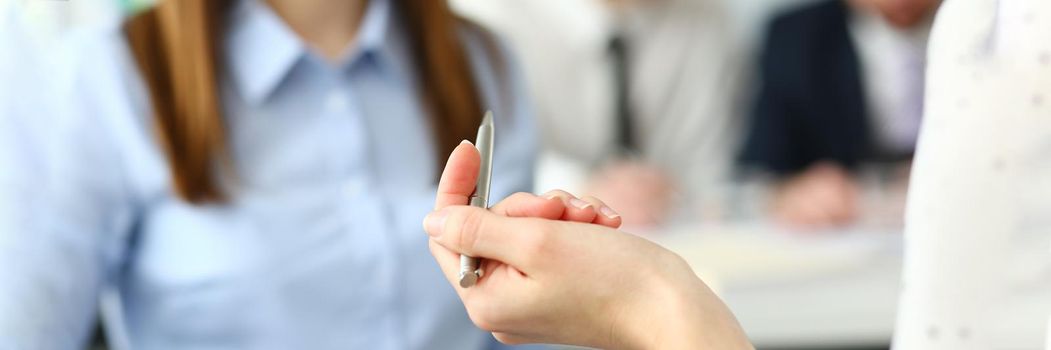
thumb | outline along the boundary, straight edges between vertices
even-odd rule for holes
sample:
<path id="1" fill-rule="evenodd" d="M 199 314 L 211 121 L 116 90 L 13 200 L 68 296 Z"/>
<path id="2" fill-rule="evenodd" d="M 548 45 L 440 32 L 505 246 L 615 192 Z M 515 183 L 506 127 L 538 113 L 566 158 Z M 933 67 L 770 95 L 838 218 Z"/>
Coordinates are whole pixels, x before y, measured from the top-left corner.
<path id="1" fill-rule="evenodd" d="M 425 229 L 434 242 L 451 251 L 471 256 L 497 260 L 519 268 L 531 261 L 536 261 L 536 257 L 529 254 L 543 253 L 542 248 L 558 243 L 554 241 L 559 235 L 556 231 L 560 229 L 560 222 L 530 218 L 515 218 L 496 215 L 484 209 L 466 206 L 450 206 L 428 215 L 424 221 Z"/>
<path id="2" fill-rule="evenodd" d="M 474 191 L 480 165 L 480 156 L 476 148 L 469 142 L 465 140 L 453 150 L 447 162 L 439 182 L 435 204 L 436 210 L 452 205 L 467 205 L 470 197 Z"/>

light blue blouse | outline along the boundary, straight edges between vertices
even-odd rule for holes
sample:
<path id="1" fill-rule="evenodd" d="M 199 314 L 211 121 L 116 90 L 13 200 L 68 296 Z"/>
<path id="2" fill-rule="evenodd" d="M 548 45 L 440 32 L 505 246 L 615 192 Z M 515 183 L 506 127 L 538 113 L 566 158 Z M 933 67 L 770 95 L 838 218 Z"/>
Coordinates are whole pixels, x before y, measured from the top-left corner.
<path id="1" fill-rule="evenodd" d="M 235 176 L 222 179 L 231 200 L 223 205 L 190 206 L 173 195 L 167 164 L 155 138 L 149 100 L 119 28 L 81 40 L 68 101 L 48 92 L 18 91 L 1 106 L 3 127 L 0 136 L 0 349 L 75 348 L 84 342 L 102 295 L 116 295 L 120 307 L 105 318 L 125 333 L 133 349 L 479 349 L 494 346 L 493 338 L 472 326 L 461 303 L 431 257 L 420 221 L 433 205 L 437 165 L 429 123 L 421 105 L 407 44 L 388 0 L 370 0 L 358 41 L 338 65 L 325 62 L 301 41 L 266 5 L 250 0 L 236 5 L 228 26 L 221 88 Z M 498 117 L 493 199 L 530 189 L 535 149 L 535 132 L 518 77 L 496 68 L 479 32 L 463 31 L 481 91 Z M 511 101 L 501 101 L 504 83 L 511 87 Z"/>

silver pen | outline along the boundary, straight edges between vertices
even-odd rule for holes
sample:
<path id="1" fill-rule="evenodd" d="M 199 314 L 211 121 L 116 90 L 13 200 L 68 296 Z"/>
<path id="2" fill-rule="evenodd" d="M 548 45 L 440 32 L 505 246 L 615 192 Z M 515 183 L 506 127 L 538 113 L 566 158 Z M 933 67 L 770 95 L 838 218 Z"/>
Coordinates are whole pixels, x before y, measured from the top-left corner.
<path id="1" fill-rule="evenodd" d="M 488 201 L 490 193 L 494 137 L 494 128 L 492 112 L 488 110 L 478 130 L 475 145 L 480 154 L 481 160 L 475 190 L 470 199 L 470 205 L 475 207 L 488 208 Z M 467 288 L 475 285 L 478 279 L 482 276 L 483 272 L 479 264 L 479 259 L 461 254 L 460 263 L 459 283 L 462 288 Z"/>

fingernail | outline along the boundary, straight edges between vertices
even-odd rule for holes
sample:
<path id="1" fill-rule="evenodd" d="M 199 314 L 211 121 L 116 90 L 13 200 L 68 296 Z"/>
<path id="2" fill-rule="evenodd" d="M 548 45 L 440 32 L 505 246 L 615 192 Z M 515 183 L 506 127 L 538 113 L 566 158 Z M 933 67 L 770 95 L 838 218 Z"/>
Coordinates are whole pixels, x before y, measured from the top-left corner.
<path id="1" fill-rule="evenodd" d="M 470 141 L 465 139 L 461 141 L 460 145 L 466 144 L 471 145 L 473 145 L 474 144 Z"/>
<path id="2" fill-rule="evenodd" d="M 447 218 L 447 212 L 443 210 L 433 212 L 427 215 L 423 222 L 424 228 L 428 235 L 434 237 L 440 236 L 444 227 L 445 222 Z"/>
<path id="3" fill-rule="evenodd" d="M 601 214 L 605 216 L 610 219 L 615 219 L 620 217 L 620 215 L 615 211 L 611 208 L 607 206 L 602 206 L 600 209 Z"/>
<path id="4" fill-rule="evenodd" d="M 569 201 L 570 204 L 575 207 L 579 209 L 585 209 L 591 206 L 592 205 L 588 202 L 584 201 L 577 198 L 571 198 Z"/>

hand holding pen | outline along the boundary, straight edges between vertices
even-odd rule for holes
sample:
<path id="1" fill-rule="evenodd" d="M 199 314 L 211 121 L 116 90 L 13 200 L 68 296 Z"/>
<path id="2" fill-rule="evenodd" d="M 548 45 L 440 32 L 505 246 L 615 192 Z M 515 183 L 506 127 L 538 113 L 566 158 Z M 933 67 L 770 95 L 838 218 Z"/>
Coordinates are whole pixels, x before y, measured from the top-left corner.
<path id="1" fill-rule="evenodd" d="M 487 209 L 490 194 L 493 159 L 495 128 L 492 111 L 486 113 L 478 130 L 475 146 L 478 152 L 479 158 L 477 176 L 469 202 L 469 206 Z M 575 210 L 564 211 L 565 219 L 580 222 L 590 222 L 599 217 L 598 212 L 605 208 L 605 215 L 612 218 L 604 220 L 611 225 L 615 219 L 618 227 L 620 223 L 620 216 L 604 205 L 595 206 L 594 203 L 602 203 L 595 198 L 590 202 L 576 198 L 563 191 L 554 191 L 548 194 L 550 198 L 558 197 Z M 482 277 L 484 270 L 477 258 L 466 255 L 460 255 L 459 285 L 463 288 L 468 288 L 476 284 L 478 279 Z"/>
<path id="2" fill-rule="evenodd" d="M 577 198 L 566 192 L 554 191 L 541 196 L 518 192 L 487 210 L 466 206 L 474 189 L 480 161 L 478 151 L 466 142 L 453 150 L 439 184 L 435 211 L 424 220 L 431 252 L 447 279 L 455 288 L 473 322 L 506 344 L 556 343 L 605 348 L 642 349 L 748 349 L 747 342 L 732 315 L 677 255 L 642 238 L 615 230 L 622 219 L 596 198 Z M 459 287 L 460 253 L 483 258 L 481 266 L 485 272 L 472 288 Z"/>

